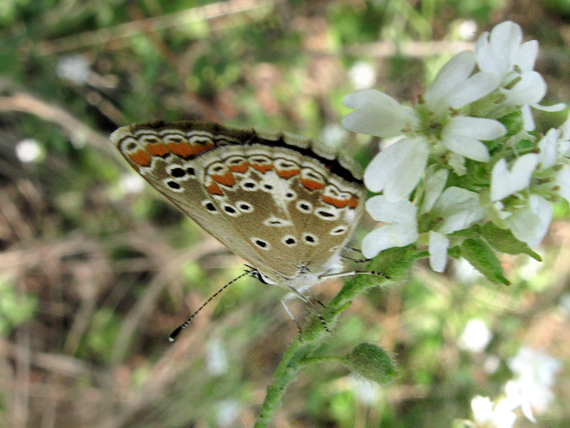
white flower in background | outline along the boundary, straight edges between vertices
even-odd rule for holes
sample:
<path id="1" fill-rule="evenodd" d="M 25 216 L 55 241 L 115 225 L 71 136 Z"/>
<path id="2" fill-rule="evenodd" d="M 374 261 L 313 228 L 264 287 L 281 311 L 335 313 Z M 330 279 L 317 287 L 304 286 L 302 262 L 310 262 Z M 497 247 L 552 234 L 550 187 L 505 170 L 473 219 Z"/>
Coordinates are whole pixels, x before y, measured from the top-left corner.
<path id="1" fill-rule="evenodd" d="M 472 40 L 474 37 L 477 30 L 477 23 L 473 20 L 469 19 L 467 20 L 462 20 L 457 27 L 457 32 L 460 39 L 465 40 Z"/>
<path id="2" fill-rule="evenodd" d="M 120 191 L 125 194 L 133 194 L 140 193 L 144 188 L 144 180 L 138 175 L 127 173 L 121 176 L 119 180 L 118 185 Z"/>
<path id="3" fill-rule="evenodd" d="M 346 139 L 348 132 L 337 123 L 332 123 L 324 126 L 320 133 L 319 140 L 326 145 L 335 149 L 339 147 L 343 144 Z"/>
<path id="4" fill-rule="evenodd" d="M 348 72 L 348 76 L 353 86 L 357 90 L 362 90 L 370 88 L 376 83 L 376 71 L 372 65 L 366 62 L 360 61 L 352 65 Z"/>
<path id="5" fill-rule="evenodd" d="M 499 402 L 496 406 L 488 397 L 476 396 L 471 400 L 471 406 L 473 413 L 474 422 L 476 427 L 495 428 L 511 428 L 514 424 L 516 420 L 516 414 L 508 406 Z"/>
<path id="6" fill-rule="evenodd" d="M 483 352 L 491 340 L 492 334 L 485 323 L 479 319 L 471 319 L 467 324 L 458 341 L 459 346 L 464 349 L 474 353 L 478 353 Z"/>
<path id="7" fill-rule="evenodd" d="M 476 51 L 477 64 L 482 71 L 494 74 L 501 86 L 501 91 L 506 97 L 504 103 L 520 107 L 522 111 L 525 130 L 530 131 L 534 130 L 535 126 L 530 107 L 548 111 L 559 111 L 566 107 L 562 104 L 546 107 L 537 105 L 546 95 L 546 84 L 541 75 L 533 70 L 538 52 L 538 42 L 534 40 L 522 43 L 523 37 L 522 30 L 519 25 L 510 21 L 506 21 L 494 27 L 492 31 L 483 33 L 477 42 Z"/>
<path id="8" fill-rule="evenodd" d="M 489 161 L 489 154 L 483 140 L 493 140 L 505 134 L 507 129 L 499 122 L 493 119 L 452 115 L 450 109 L 458 109 L 487 95 L 498 85 L 494 74 L 478 72 L 473 74 L 475 67 L 474 52 L 462 52 L 451 59 L 440 71 L 424 94 L 424 103 L 415 110 L 402 106 L 392 98 L 380 91 L 370 90 L 352 93 L 345 98 L 344 105 L 356 109 L 341 121 L 345 127 L 355 132 L 382 137 L 391 137 L 402 135 L 406 136 L 382 151 L 373 159 L 365 170 L 364 179 L 366 186 L 373 192 L 383 192 L 387 199 L 392 202 L 407 197 L 419 182 L 424 172 L 431 151 L 444 152 L 448 150 L 463 157 L 482 162 Z"/>
<path id="9" fill-rule="evenodd" d="M 57 64 L 56 72 L 59 77 L 70 81 L 75 84 L 80 85 L 86 83 L 91 73 L 90 64 L 83 55 L 74 55 L 72 56 L 67 56 L 60 58 Z"/>
<path id="10" fill-rule="evenodd" d="M 366 235 L 362 242 L 362 252 L 365 257 L 370 258 L 374 257 L 382 251 L 389 248 L 406 246 L 415 242 L 419 236 L 418 232 L 416 219 L 417 207 L 410 202 L 405 200 L 401 200 L 396 202 L 390 202 L 383 196 L 376 196 L 369 199 L 366 203 L 366 209 L 370 214 L 374 220 L 389 223 L 378 228 Z"/>
<path id="11" fill-rule="evenodd" d="M 211 339 L 207 344 L 206 351 L 207 357 L 206 359 L 208 372 L 212 375 L 217 376 L 224 374 L 229 370 L 229 364 L 226 350 L 223 343 L 219 338 Z"/>
<path id="12" fill-rule="evenodd" d="M 551 390 L 556 380 L 555 375 L 562 367 L 561 362 L 543 351 L 539 351 L 523 346 L 519 350 L 516 356 L 508 361 L 508 366 L 515 375 L 515 381 L 520 393 L 522 410 L 527 418 L 534 422 L 533 411 L 540 414 L 545 412 L 554 399 L 554 395 Z"/>
<path id="13" fill-rule="evenodd" d="M 28 138 L 21 141 L 16 144 L 15 149 L 16 155 L 21 162 L 26 163 L 30 163 L 35 162 L 41 159 L 43 153 L 41 148 L 39 144 L 36 140 L 31 138 Z"/>
<path id="14" fill-rule="evenodd" d="M 241 410 L 241 404 L 235 399 L 231 398 L 218 402 L 216 405 L 216 420 L 217 426 L 224 428 L 227 427 L 236 427 Z"/>

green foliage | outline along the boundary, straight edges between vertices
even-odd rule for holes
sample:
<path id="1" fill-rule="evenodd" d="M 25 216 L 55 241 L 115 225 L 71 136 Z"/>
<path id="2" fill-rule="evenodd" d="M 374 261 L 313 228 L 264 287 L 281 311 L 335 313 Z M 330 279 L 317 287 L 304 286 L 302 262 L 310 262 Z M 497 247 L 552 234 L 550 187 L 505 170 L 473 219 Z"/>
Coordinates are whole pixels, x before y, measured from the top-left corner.
<path id="1" fill-rule="evenodd" d="M 504 276 L 502 266 L 495 253 L 483 240 L 479 239 L 467 238 L 460 247 L 460 255 L 487 277 L 491 282 L 509 285 L 510 283 Z"/>
<path id="2" fill-rule="evenodd" d="M 30 294 L 18 294 L 15 289 L 12 283 L 4 278 L 0 277 L 0 337 L 6 337 L 15 328 L 33 318 L 37 305 L 37 298 Z"/>

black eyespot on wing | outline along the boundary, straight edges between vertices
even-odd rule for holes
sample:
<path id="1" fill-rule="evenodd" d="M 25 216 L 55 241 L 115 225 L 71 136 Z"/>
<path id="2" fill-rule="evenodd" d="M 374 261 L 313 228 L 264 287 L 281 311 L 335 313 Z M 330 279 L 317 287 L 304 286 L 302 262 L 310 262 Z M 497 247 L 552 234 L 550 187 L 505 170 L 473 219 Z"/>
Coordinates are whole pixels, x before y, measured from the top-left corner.
<path id="1" fill-rule="evenodd" d="M 186 174 L 184 170 L 181 168 L 176 167 L 178 168 L 173 168 L 170 170 L 170 174 L 174 177 L 178 178 L 182 177 Z"/>
<path id="2" fill-rule="evenodd" d="M 171 188 L 175 190 L 177 190 L 181 189 L 181 187 L 177 182 L 173 181 L 167 181 L 166 184 Z"/>

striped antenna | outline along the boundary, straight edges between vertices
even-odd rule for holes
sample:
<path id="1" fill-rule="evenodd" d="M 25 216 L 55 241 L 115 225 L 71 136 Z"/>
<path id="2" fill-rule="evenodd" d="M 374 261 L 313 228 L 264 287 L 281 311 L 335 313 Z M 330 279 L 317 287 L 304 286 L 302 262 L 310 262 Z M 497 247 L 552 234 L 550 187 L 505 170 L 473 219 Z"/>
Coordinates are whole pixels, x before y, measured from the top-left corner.
<path id="1" fill-rule="evenodd" d="M 174 342 L 176 338 L 191 322 L 196 315 L 217 296 L 224 291 L 227 287 L 241 278 L 247 275 L 254 275 L 259 271 L 248 266 L 250 269 L 245 271 L 244 273 L 231 280 L 205 301 L 188 319 L 173 331 L 169 337 L 169 342 Z"/>

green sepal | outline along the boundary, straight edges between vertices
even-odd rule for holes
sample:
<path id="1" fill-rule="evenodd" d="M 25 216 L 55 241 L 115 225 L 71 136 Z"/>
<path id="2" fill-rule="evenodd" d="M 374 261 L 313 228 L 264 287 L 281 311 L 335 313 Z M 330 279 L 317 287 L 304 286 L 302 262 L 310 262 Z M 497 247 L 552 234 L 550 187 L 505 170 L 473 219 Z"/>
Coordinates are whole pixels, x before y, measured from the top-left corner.
<path id="1" fill-rule="evenodd" d="M 376 345 L 368 343 L 361 343 L 354 348 L 352 352 L 344 356 L 343 360 L 343 364 L 353 371 L 364 377 L 368 380 L 381 384 L 386 383 L 394 378 L 397 372 L 393 362 L 388 353 L 382 348 Z"/>
<path id="2" fill-rule="evenodd" d="M 511 284 L 504 276 L 502 266 L 493 249 L 482 240 L 478 239 L 468 238 L 460 246 L 460 255 L 463 257 L 493 283 L 501 283 L 507 285 Z"/>
<path id="3" fill-rule="evenodd" d="M 504 229 L 500 228 L 491 222 L 487 222 L 482 228 L 481 231 L 483 236 L 492 247 L 497 250 L 504 253 L 515 255 L 524 253 L 538 261 L 542 261 L 540 255 L 535 252 L 525 243 L 515 238 L 515 237 L 509 229 Z"/>

